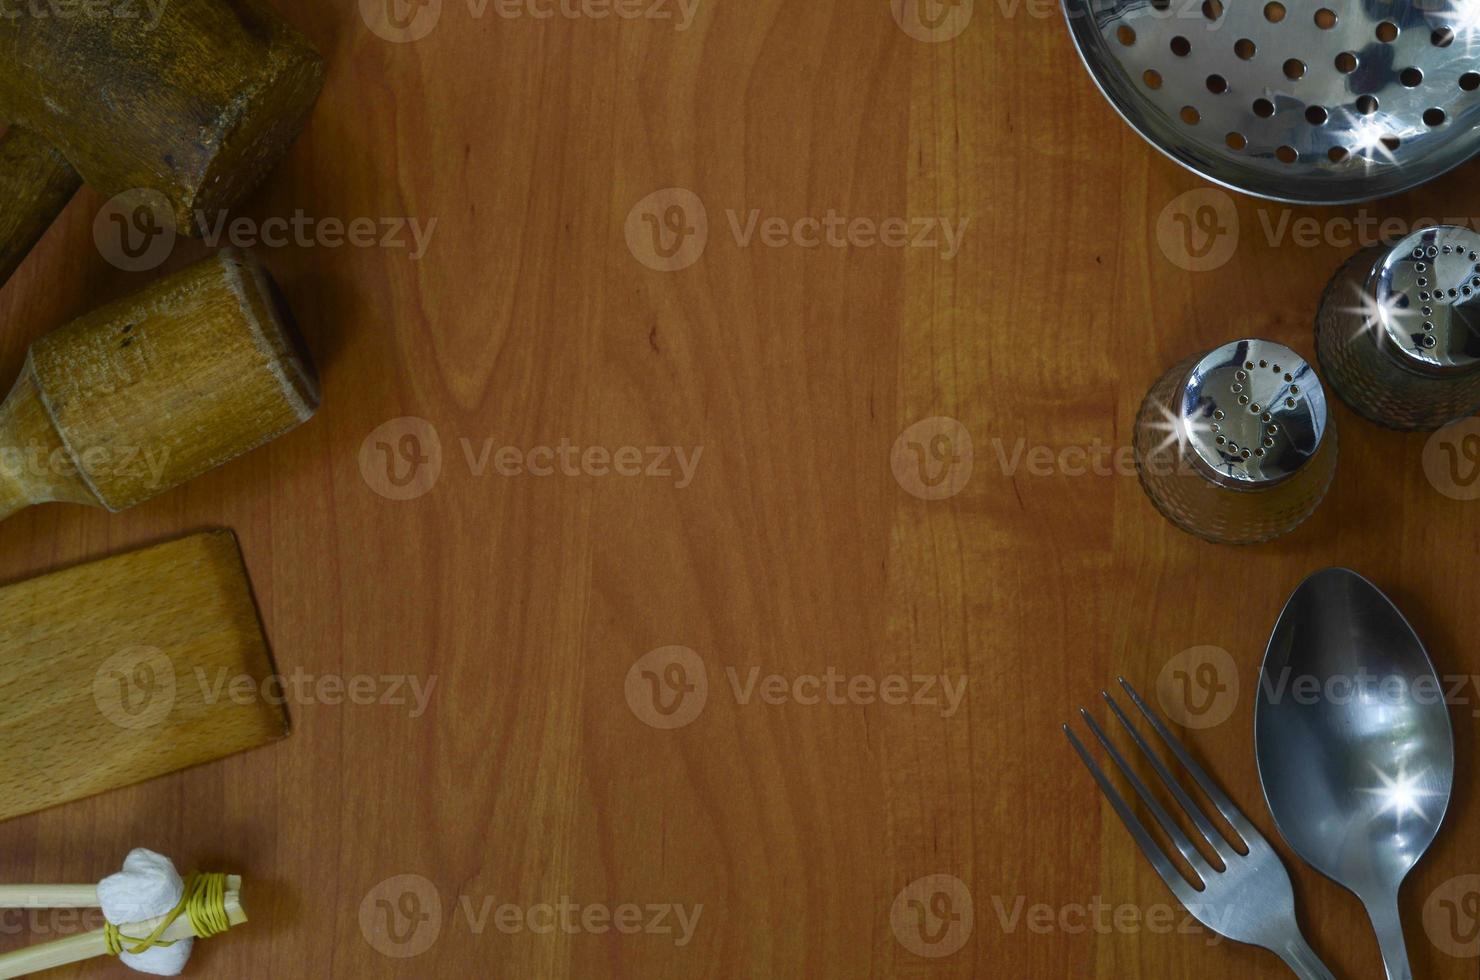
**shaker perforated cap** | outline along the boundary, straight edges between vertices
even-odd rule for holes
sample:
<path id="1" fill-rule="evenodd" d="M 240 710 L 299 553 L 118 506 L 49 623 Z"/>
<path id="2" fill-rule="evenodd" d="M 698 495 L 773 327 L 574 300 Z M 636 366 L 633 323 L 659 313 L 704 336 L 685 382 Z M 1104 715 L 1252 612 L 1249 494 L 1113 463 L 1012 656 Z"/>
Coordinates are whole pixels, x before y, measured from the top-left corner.
<path id="1" fill-rule="evenodd" d="M 1445 375 L 1471 370 L 1480 364 L 1480 235 L 1464 227 L 1444 226 L 1421 229 L 1396 244 L 1375 267 L 1368 288 L 1372 309 L 1366 313 L 1380 328 L 1384 348 L 1405 366 L 1423 373 Z"/>
<path id="2" fill-rule="evenodd" d="M 1218 484 L 1240 489 L 1260 489 L 1287 479 L 1318 451 L 1328 423 L 1328 410 L 1323 388 L 1309 364 L 1288 347 L 1270 341 L 1247 339 L 1228 343 L 1208 353 L 1194 365 L 1182 390 L 1178 415 L 1194 464 Z"/>

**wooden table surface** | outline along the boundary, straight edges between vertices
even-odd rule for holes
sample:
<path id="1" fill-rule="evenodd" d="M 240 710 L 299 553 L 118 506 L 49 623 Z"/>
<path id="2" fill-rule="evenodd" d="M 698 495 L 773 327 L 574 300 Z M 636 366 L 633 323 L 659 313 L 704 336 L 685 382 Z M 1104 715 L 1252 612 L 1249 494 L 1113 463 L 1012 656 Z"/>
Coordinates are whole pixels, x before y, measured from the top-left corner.
<path id="1" fill-rule="evenodd" d="M 399 8 L 417 41 L 390 41 L 376 2 L 280 4 L 328 58 L 329 86 L 289 160 L 238 213 L 256 222 L 304 214 L 312 243 L 260 247 L 297 311 L 324 378 L 321 414 L 279 442 L 121 516 L 61 504 L 31 509 L 0 527 L 3 581 L 213 525 L 237 531 L 289 699 L 294 734 L 275 746 L 0 825 L 0 880 L 96 881 L 135 844 L 245 876 L 249 925 L 199 947 L 190 975 L 221 977 L 1284 977 L 1274 957 L 1189 928 L 1058 730 L 1121 673 L 1149 693 L 1271 839 L 1251 749 L 1252 702 L 1264 640 L 1287 593 L 1311 570 L 1341 563 L 1372 577 L 1415 622 L 1444 674 L 1480 674 L 1470 617 L 1480 556 L 1480 502 L 1423 468 L 1427 437 L 1377 431 L 1337 405 L 1341 469 L 1324 507 L 1292 536 L 1266 547 L 1214 548 L 1172 528 L 1149 505 L 1125 459 L 1134 412 L 1149 383 L 1177 358 L 1239 336 L 1264 335 L 1310 355 L 1313 312 L 1325 279 L 1354 246 L 1329 219 L 1480 215 L 1472 169 L 1366 209 L 1290 209 L 1215 192 L 1144 145 L 1110 110 L 1082 70 L 1055 8 L 1045 3 L 650 0 L 629 20 L 568 0 L 572 16 L 450 0 Z M 1403 893 L 1408 939 L 1418 977 L 1475 978 L 1480 894 L 1473 736 L 1480 681 L 1453 707 L 1460 773 L 1446 829 Z M 93 234 L 102 195 L 85 190 L 0 296 L 0 375 L 13 376 L 34 337 L 158 274 L 116 269 Z M 1355 900 L 1288 855 L 1310 939 L 1340 977 L 1379 978 L 1376 942 Z M 430 241 L 333 246 L 331 220 L 434 220 Z M 77 927 L 63 918 L 6 916 L 0 938 L 7 950 Z M 178 245 L 166 269 L 206 250 Z M 76 974 L 124 976 L 102 962 Z"/>

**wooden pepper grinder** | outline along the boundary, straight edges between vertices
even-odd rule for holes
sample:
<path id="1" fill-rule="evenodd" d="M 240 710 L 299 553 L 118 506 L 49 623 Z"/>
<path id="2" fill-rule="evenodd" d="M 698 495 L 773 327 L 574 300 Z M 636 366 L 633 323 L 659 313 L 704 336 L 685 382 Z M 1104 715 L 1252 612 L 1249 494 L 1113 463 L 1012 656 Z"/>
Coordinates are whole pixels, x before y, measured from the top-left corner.
<path id="1" fill-rule="evenodd" d="M 36 502 L 65 501 L 122 510 L 170 489 L 268 441 L 310 419 L 319 404 L 318 381 L 287 307 L 266 270 L 248 254 L 230 248 L 155 283 L 141 292 L 86 315 L 33 343 L 18 381 L 0 408 L 0 519 Z"/>

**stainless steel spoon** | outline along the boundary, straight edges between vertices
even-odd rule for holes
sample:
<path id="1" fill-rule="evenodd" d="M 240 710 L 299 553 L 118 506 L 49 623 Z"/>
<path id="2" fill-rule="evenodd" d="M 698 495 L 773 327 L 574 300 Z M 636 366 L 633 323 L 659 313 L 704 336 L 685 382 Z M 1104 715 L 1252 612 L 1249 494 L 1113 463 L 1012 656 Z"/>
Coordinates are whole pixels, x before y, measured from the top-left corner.
<path id="1" fill-rule="evenodd" d="M 1449 804 L 1454 774 L 1453 736 L 1442 687 L 1418 636 L 1390 600 L 1366 579 L 1346 569 L 1330 568 L 1311 575 L 1294 592 L 1280 616 L 1267 649 L 1255 714 L 1256 753 L 1263 791 L 1280 833 L 1302 859 L 1361 898 L 1377 932 L 1389 980 L 1412 980 L 1398 905 L 1401 883 L 1434 840 Z"/>

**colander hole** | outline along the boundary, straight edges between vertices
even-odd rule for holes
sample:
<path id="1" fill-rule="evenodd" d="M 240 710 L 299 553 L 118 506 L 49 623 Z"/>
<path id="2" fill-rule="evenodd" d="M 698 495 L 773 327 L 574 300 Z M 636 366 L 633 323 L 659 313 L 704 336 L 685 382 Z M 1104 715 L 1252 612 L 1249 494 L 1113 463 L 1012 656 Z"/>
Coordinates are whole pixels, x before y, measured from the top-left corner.
<path id="1" fill-rule="evenodd" d="M 1358 65 L 1358 59 L 1355 53 L 1351 52 L 1342 52 L 1335 58 L 1335 66 L 1339 72 L 1346 74 L 1350 74 L 1354 72 Z"/>
<path id="2" fill-rule="evenodd" d="M 1349 151 L 1340 146 L 1334 146 L 1329 149 L 1327 155 L 1329 160 L 1334 163 L 1340 163 L 1347 159 L 1349 155 Z"/>
<path id="3" fill-rule="evenodd" d="M 1328 8 L 1319 8 L 1314 15 L 1314 20 L 1318 27 L 1324 30 L 1329 30 L 1335 27 L 1338 21 L 1338 16 L 1334 11 Z"/>
<path id="4" fill-rule="evenodd" d="M 1300 390 L 1298 385 L 1290 385 L 1290 392 L 1293 394 L 1298 394 Z"/>
<path id="5" fill-rule="evenodd" d="M 1154 90 L 1160 89 L 1163 83 L 1163 79 L 1159 72 L 1152 69 L 1147 69 L 1143 75 L 1143 80 L 1147 87 Z"/>
<path id="6" fill-rule="evenodd" d="M 1305 113 L 1305 117 L 1310 124 L 1318 126 L 1324 124 L 1328 119 L 1328 113 L 1326 109 L 1320 106 L 1308 106 Z"/>
<path id="7" fill-rule="evenodd" d="M 1295 400 L 1292 398 L 1287 398 L 1285 403 L 1286 407 L 1290 408 L 1294 408 L 1296 404 Z"/>
<path id="8" fill-rule="evenodd" d="M 1468 72 L 1461 76 L 1459 83 L 1460 88 L 1465 91 L 1474 91 L 1480 87 L 1480 73 L 1474 72 Z"/>
<path id="9" fill-rule="evenodd" d="M 1293 381 L 1293 375 L 1287 372 L 1284 376 L 1284 380 L 1287 382 Z"/>
<path id="10" fill-rule="evenodd" d="M 1380 143 L 1390 151 L 1397 151 L 1401 145 L 1401 140 L 1398 136 L 1389 136 L 1381 137 Z"/>
<path id="11" fill-rule="evenodd" d="M 1269 422 L 1272 417 L 1270 413 L 1266 411 L 1261 414 L 1261 420 L 1265 422 Z"/>
<path id="12" fill-rule="evenodd" d="M 1220 446 L 1226 444 L 1227 441 L 1225 437 L 1219 434 L 1215 440 L 1216 444 Z"/>
<path id="13" fill-rule="evenodd" d="M 1368 94 L 1359 97 L 1356 101 L 1356 107 L 1359 113 L 1369 116 L 1375 114 L 1378 109 L 1379 105 L 1378 101 L 1375 96 Z"/>
<path id="14" fill-rule="evenodd" d="M 1153 9 L 1162 12 L 1170 9 L 1171 4 L 1171 0 L 1151 0 L 1151 5 Z"/>
<path id="15" fill-rule="evenodd" d="M 1204 17 L 1210 21 L 1216 21 L 1221 17 L 1224 11 L 1224 6 L 1221 0 L 1204 0 L 1201 9 Z"/>
<path id="16" fill-rule="evenodd" d="M 1268 99 L 1262 97 L 1253 101 L 1252 108 L 1253 112 L 1258 116 L 1262 118 L 1268 118 L 1274 114 L 1275 110 L 1274 104 Z"/>
<path id="17" fill-rule="evenodd" d="M 1211 93 L 1216 94 L 1224 94 L 1228 89 L 1228 81 L 1221 75 L 1214 74 L 1207 77 L 1206 82 L 1206 86 Z"/>
<path id="18" fill-rule="evenodd" d="M 1271 448 L 1274 446 L 1274 439 L 1269 437 L 1264 438 L 1264 446 Z"/>
<path id="19" fill-rule="evenodd" d="M 1450 46 L 1455 39 L 1455 34 L 1453 30 L 1447 27 L 1442 27 L 1433 31 L 1431 35 L 1431 42 L 1435 47 L 1446 48 Z"/>
<path id="20" fill-rule="evenodd" d="M 1425 306 L 1421 308 L 1421 314 L 1425 316 L 1431 316 L 1433 312 L 1433 308 L 1430 306 Z"/>
<path id="21" fill-rule="evenodd" d="M 1238 400 L 1240 405 L 1246 405 L 1250 400 L 1247 395 L 1240 395 Z"/>
<path id="22" fill-rule="evenodd" d="M 1245 369 L 1252 370 L 1254 366 L 1252 362 L 1246 361 L 1244 365 Z"/>
<path id="23" fill-rule="evenodd" d="M 1268 361 L 1261 359 L 1259 362 L 1259 368 L 1263 368 L 1268 366 Z"/>
<path id="24" fill-rule="evenodd" d="M 1299 157 L 1296 149 L 1288 145 L 1282 145 L 1276 149 L 1275 154 L 1276 158 L 1281 162 L 1290 165 L 1296 163 Z"/>
<path id="25" fill-rule="evenodd" d="M 1247 144 L 1246 138 L 1241 134 L 1237 132 L 1230 132 L 1225 136 L 1225 141 L 1229 148 L 1235 150 L 1241 150 L 1245 148 Z"/>
<path id="26" fill-rule="evenodd" d="M 1218 420 L 1223 420 L 1225 417 L 1225 413 L 1220 409 L 1214 411 L 1214 418 Z"/>
<path id="27" fill-rule="evenodd" d="M 1396 24 L 1390 21 L 1384 21 L 1377 26 L 1376 33 L 1377 39 L 1383 43 L 1391 43 L 1395 41 L 1399 34 L 1399 29 Z"/>
<path id="28" fill-rule="evenodd" d="M 1399 77 L 1401 82 L 1405 87 L 1412 88 L 1416 87 L 1422 84 L 1423 78 L 1423 73 L 1418 67 L 1410 67 L 1405 69 L 1401 72 Z"/>
<path id="29" fill-rule="evenodd" d="M 1423 346 L 1426 348 L 1433 348 L 1436 344 L 1436 339 L 1432 336 L 1425 336 L 1422 341 Z"/>
<path id="30" fill-rule="evenodd" d="M 1240 370 L 1235 372 L 1235 379 L 1239 381 L 1244 380 L 1247 376 L 1246 371 Z"/>
<path id="31" fill-rule="evenodd" d="M 1250 458 L 1252 454 L 1246 447 L 1240 451 L 1240 457 L 1246 460 Z"/>
<path id="32" fill-rule="evenodd" d="M 1265 454 L 1264 448 L 1259 448 L 1255 450 L 1255 455 L 1262 458 Z"/>
<path id="33" fill-rule="evenodd" d="M 1280 23 L 1285 19 L 1287 11 L 1283 3 L 1277 2 L 1271 2 L 1266 4 L 1263 10 L 1264 16 L 1269 23 Z"/>
<path id="34" fill-rule="evenodd" d="M 1423 115 L 1423 119 L 1426 124 L 1431 127 L 1437 127 L 1443 124 L 1447 118 L 1446 114 L 1443 109 L 1435 107 L 1425 111 Z"/>
<path id="35" fill-rule="evenodd" d="M 1278 430 L 1277 425 L 1272 424 L 1267 427 L 1266 431 L 1271 435 L 1276 434 Z"/>
<path id="36" fill-rule="evenodd" d="M 1181 57 L 1185 57 L 1191 52 L 1191 45 L 1187 38 L 1178 34 L 1172 38 L 1170 42 L 1170 48 L 1174 55 Z"/>
<path id="37" fill-rule="evenodd" d="M 1251 60 L 1255 55 L 1257 51 L 1257 45 L 1251 39 L 1245 38 L 1241 38 L 1235 43 L 1234 48 L 1235 54 L 1242 60 Z"/>
<path id="38" fill-rule="evenodd" d="M 1121 44 L 1125 46 L 1131 46 L 1135 43 L 1137 36 L 1135 30 L 1127 25 L 1122 25 L 1117 28 L 1116 35 Z"/>
<path id="39" fill-rule="evenodd" d="M 1433 323 L 1427 321 L 1422 324 L 1424 331 L 1433 331 L 1434 327 Z"/>
<path id="40" fill-rule="evenodd" d="M 1301 78 L 1305 75 L 1307 68 L 1306 64 L 1301 60 L 1292 58 L 1284 62 L 1283 69 L 1285 76 L 1292 80 L 1297 80 Z"/>
<path id="41" fill-rule="evenodd" d="M 1180 112 L 1180 117 L 1185 124 L 1189 125 L 1196 125 L 1200 120 L 1200 113 L 1195 107 L 1188 105 L 1183 107 Z"/>

